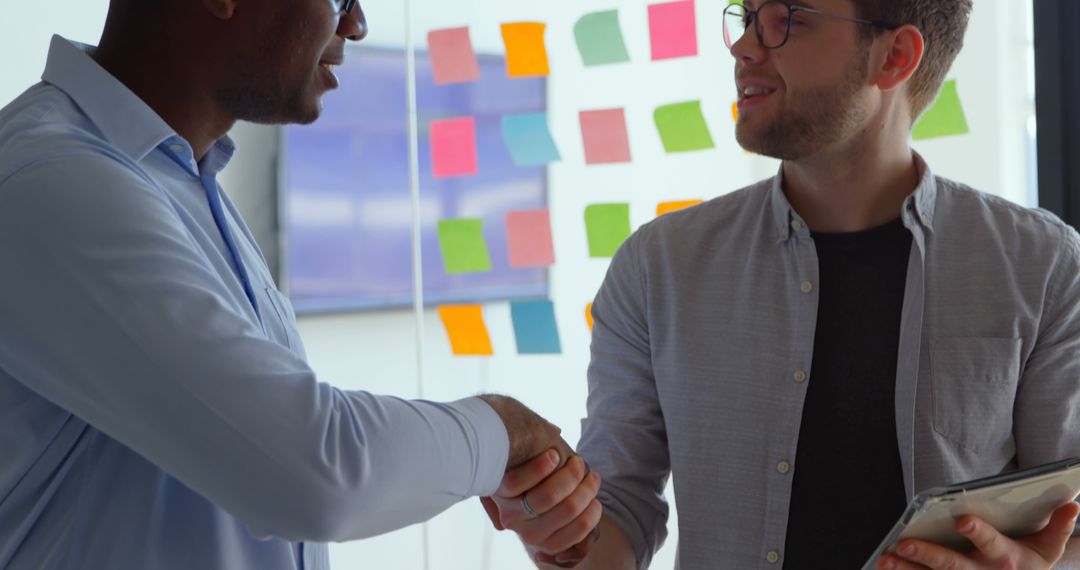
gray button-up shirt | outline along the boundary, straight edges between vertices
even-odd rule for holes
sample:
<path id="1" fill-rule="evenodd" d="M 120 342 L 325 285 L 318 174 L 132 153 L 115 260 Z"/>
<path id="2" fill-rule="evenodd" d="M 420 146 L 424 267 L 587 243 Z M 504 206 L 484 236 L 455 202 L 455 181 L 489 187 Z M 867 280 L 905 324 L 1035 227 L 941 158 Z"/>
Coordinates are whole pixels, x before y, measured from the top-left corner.
<path id="1" fill-rule="evenodd" d="M 662 493 L 671 474 L 679 507 L 680 569 L 772 568 L 781 565 L 803 403 L 808 388 L 818 304 L 818 259 L 809 228 L 786 200 L 779 176 L 687 210 L 665 215 L 638 230 L 617 253 L 593 307 L 594 321 L 587 415 L 579 450 L 604 479 L 601 498 L 607 513 L 627 535 L 643 569 L 666 537 L 667 508 Z M 920 157 L 915 157 L 923 174 L 917 190 L 904 202 L 901 217 L 913 236 L 902 316 L 896 385 L 896 429 L 908 497 L 917 490 L 1080 455 L 1080 254 L 1080 236 L 1046 211 L 1027 209 L 932 174 Z"/>

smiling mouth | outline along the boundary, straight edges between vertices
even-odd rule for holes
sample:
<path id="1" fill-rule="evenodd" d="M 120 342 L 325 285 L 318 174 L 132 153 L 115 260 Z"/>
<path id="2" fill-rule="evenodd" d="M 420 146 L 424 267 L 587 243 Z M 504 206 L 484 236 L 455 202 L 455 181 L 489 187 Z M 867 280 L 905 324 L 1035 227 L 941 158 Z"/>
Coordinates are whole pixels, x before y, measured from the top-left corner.
<path id="1" fill-rule="evenodd" d="M 334 66 L 332 64 L 326 63 L 321 63 L 320 66 L 327 71 L 332 73 L 333 71 Z"/>
<path id="2" fill-rule="evenodd" d="M 746 86 L 739 93 L 739 99 L 744 100 L 754 98 L 767 96 L 775 92 L 775 89 L 771 89 L 757 86 Z"/>

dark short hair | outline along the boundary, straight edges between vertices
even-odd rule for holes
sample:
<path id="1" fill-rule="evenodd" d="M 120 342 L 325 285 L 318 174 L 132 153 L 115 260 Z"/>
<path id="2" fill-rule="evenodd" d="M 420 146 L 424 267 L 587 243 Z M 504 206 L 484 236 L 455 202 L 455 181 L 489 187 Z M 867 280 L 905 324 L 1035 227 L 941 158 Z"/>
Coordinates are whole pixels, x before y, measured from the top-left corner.
<path id="1" fill-rule="evenodd" d="M 910 24 L 918 28 L 924 37 L 926 46 L 923 59 L 909 83 L 909 96 L 913 119 L 921 115 L 936 98 L 957 55 L 961 50 L 973 5 L 973 0 L 854 0 L 860 17 L 898 24 Z M 863 31 L 870 37 L 882 31 L 866 26 Z"/>

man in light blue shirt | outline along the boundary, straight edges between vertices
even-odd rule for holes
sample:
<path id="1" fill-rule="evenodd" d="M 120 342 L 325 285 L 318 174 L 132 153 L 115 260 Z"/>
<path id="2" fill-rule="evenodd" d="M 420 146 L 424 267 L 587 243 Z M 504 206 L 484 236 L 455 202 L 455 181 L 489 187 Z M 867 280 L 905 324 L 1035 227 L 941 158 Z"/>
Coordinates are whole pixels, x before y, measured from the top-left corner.
<path id="1" fill-rule="evenodd" d="M 0 450 L 0 568 L 298 569 L 327 567 L 326 542 L 368 537 L 428 519 L 464 498 L 494 494 L 506 470 L 555 446 L 565 460 L 570 454 L 554 428 L 512 399 L 488 396 L 441 404 L 346 392 L 320 382 L 308 366 L 289 301 L 278 292 L 254 241 L 215 179 L 234 153 L 226 132 L 238 118 L 263 122 L 310 122 L 318 118 L 320 95 L 337 85 L 331 69 L 343 59 L 344 41 L 364 38 L 367 24 L 354 0 L 301 0 L 285 4 L 228 0 L 167 3 L 113 0 L 101 46 L 95 49 L 54 37 L 43 79 L 0 112 Z M 574 522 L 584 530 L 547 543 L 549 555 L 582 543 L 599 520 L 598 508 L 558 509 L 546 504 L 534 514 L 554 532 Z M 548 480 L 595 497 L 599 484 L 578 458 Z M 551 472 L 559 455 L 529 464 Z"/>

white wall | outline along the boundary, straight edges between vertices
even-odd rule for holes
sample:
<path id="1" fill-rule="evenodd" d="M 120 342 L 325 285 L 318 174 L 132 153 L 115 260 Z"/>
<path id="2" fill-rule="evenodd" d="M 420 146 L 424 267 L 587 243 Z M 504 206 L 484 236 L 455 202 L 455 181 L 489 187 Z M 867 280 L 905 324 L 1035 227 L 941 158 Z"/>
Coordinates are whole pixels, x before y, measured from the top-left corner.
<path id="1" fill-rule="evenodd" d="M 553 2 L 544 3 L 500 0 L 412 0 L 416 38 L 423 39 L 429 29 L 470 24 L 478 51 L 502 52 L 498 24 L 518 19 L 548 22 L 547 37 L 553 72 L 550 81 L 550 117 L 564 161 L 550 167 L 550 194 L 557 262 L 549 276 L 565 353 L 560 356 L 517 357 L 506 303 L 491 303 L 484 310 L 497 355 L 486 359 L 452 357 L 441 325 L 434 313 L 378 312 L 301 319 L 301 328 L 312 364 L 325 381 L 344 387 L 416 398 L 422 377 L 424 397 L 441 401 L 487 391 L 512 393 L 562 427 L 572 444 L 578 438 L 586 393 L 584 374 L 588 359 L 588 332 L 582 312 L 601 282 L 607 262 L 587 258 L 582 213 L 586 203 L 630 200 L 634 226 L 648 221 L 660 200 L 715 197 L 775 172 L 775 162 L 744 154 L 734 143 L 729 107 L 734 93 L 731 64 L 718 31 L 722 1 L 698 3 L 701 58 L 649 63 L 644 0 Z M 1032 204 L 1024 136 L 1031 105 L 1027 88 L 1029 39 L 1010 33 L 1016 21 L 1015 6 L 1001 2 L 979 2 L 966 48 L 954 70 L 972 129 L 972 135 L 916 144 L 936 171 L 1023 204 Z M 370 540 L 332 547 L 335 568 L 421 569 L 454 570 L 492 568 L 512 570 L 530 568 L 513 536 L 492 534 L 477 501 L 471 499 L 429 524 L 426 557 L 422 529 L 415 527 Z M 0 103 L 13 98 L 40 75 L 51 32 L 94 43 L 104 19 L 107 0 L 59 0 L 47 3 L 9 3 L 0 24 L 0 53 L 5 54 L 0 87 Z M 273 128 L 242 125 L 233 133 L 241 147 L 223 182 L 236 200 L 257 220 L 271 203 L 274 162 Z M 629 166 L 584 167 L 577 123 L 577 110 L 610 106 L 626 106 L 635 162 Z M 573 44 L 572 26 L 581 14 L 618 6 L 633 63 L 585 70 Z M 663 153 L 650 116 L 656 105 L 701 98 L 717 149 L 672 157 Z M 397 0 L 372 0 L 363 3 L 371 24 L 370 45 L 405 46 L 405 4 Z M 672 568 L 677 528 L 671 524 L 672 537 L 653 567 Z"/>

